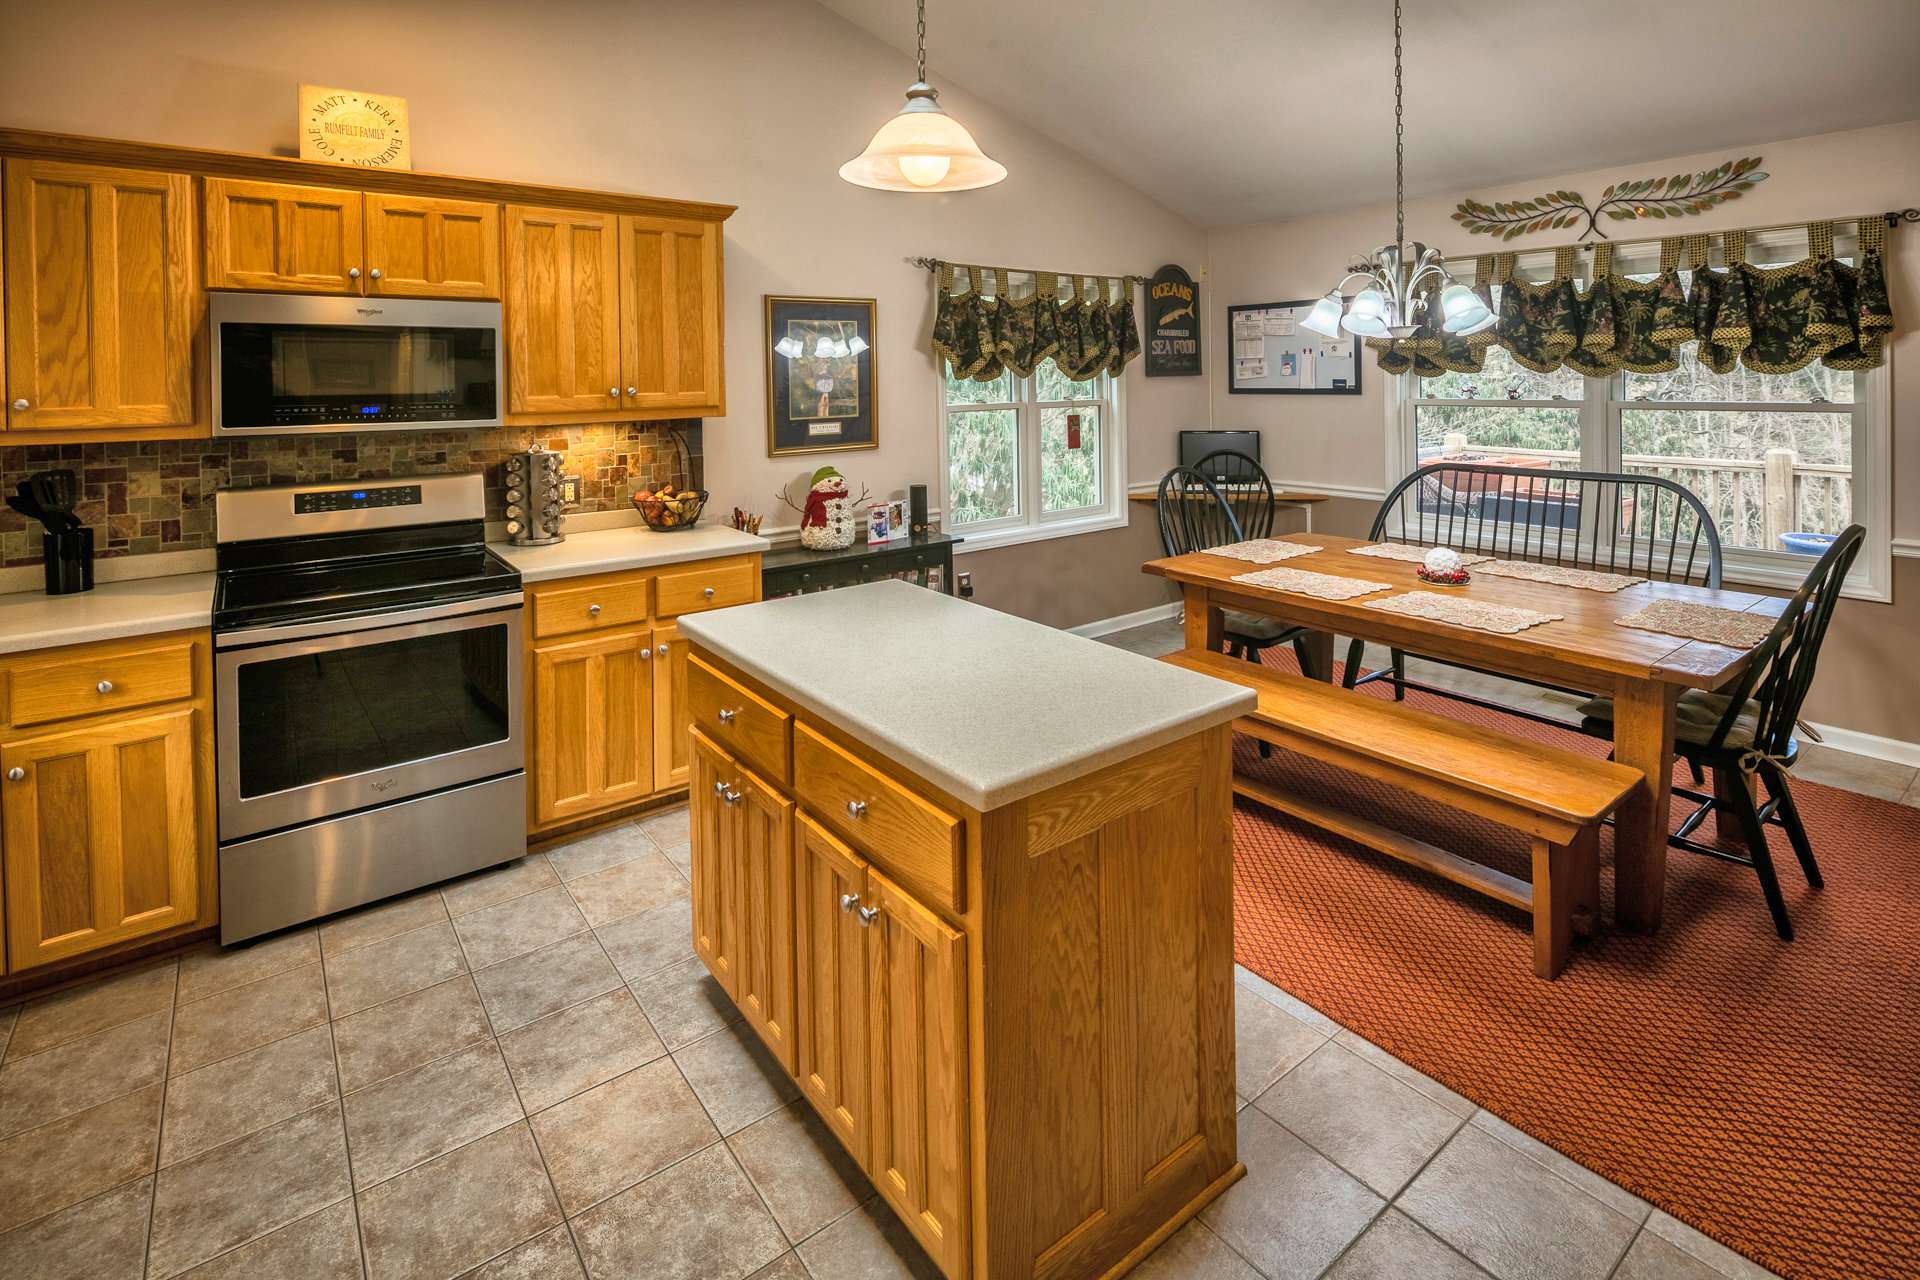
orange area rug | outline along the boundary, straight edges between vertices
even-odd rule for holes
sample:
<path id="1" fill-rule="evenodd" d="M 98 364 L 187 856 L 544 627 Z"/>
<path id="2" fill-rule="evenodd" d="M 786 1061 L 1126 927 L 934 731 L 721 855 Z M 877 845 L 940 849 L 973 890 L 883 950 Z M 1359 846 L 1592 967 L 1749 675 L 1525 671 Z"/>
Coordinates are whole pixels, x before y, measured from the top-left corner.
<path id="1" fill-rule="evenodd" d="M 1235 803 L 1235 950 L 1239 962 L 1481 1106 L 1747 1257 L 1790 1278 L 1920 1277 L 1920 810 L 1802 781 L 1793 787 L 1828 887 L 1808 889 L 1781 829 L 1768 832 L 1798 939 L 1789 945 L 1776 939 L 1753 871 L 1671 849 L 1663 929 L 1652 937 L 1603 932 L 1578 944 L 1566 972 L 1553 983 L 1532 976 L 1529 923 L 1525 915 L 1246 800 Z M 1526 879 L 1526 846 L 1510 832 L 1277 750 L 1269 761 L 1246 738 L 1236 740 L 1236 766 L 1275 785 L 1324 798 Z M 1605 744 L 1517 718 L 1411 692 L 1411 704 L 1541 742 L 1603 756 Z M 1612 903 L 1610 829 L 1603 834 L 1604 901 Z M 1274 653 L 1271 664 L 1293 669 L 1292 654 Z M 1362 692 L 1391 697 L 1383 683 Z"/>

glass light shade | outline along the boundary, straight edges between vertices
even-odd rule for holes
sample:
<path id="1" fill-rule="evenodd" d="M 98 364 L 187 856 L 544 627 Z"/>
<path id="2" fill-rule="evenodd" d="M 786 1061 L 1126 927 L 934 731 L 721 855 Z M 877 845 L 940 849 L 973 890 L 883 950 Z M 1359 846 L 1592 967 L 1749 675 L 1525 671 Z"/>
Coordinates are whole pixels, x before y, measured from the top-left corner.
<path id="1" fill-rule="evenodd" d="M 1007 177 L 1007 169 L 983 153 L 969 132 L 937 105 L 935 91 L 922 82 L 909 87 L 906 107 L 879 128 L 863 153 L 844 164 L 838 174 L 849 183 L 877 189 L 913 192 L 940 192 L 976 189 L 997 183 Z"/>
<path id="2" fill-rule="evenodd" d="M 1388 338 L 1393 336 L 1389 328 L 1383 319 L 1376 315 L 1361 314 L 1350 311 L 1342 321 L 1342 327 L 1349 332 L 1363 337 Z"/>
<path id="3" fill-rule="evenodd" d="M 1306 318 L 1300 322 L 1302 327 L 1328 338 L 1338 338 L 1344 306 L 1337 293 L 1330 293 L 1317 301 Z"/>
<path id="4" fill-rule="evenodd" d="M 1358 293 L 1352 301 L 1349 308 L 1349 315 L 1353 317 L 1362 317 L 1384 321 L 1387 314 L 1387 302 L 1384 294 L 1376 289 L 1365 289 Z"/>
<path id="5" fill-rule="evenodd" d="M 1495 317 L 1482 298 L 1467 286 L 1456 283 L 1443 290 L 1439 299 L 1443 316 L 1442 327 L 1446 332 L 1458 335 L 1470 334 L 1482 330 L 1494 322 Z"/>

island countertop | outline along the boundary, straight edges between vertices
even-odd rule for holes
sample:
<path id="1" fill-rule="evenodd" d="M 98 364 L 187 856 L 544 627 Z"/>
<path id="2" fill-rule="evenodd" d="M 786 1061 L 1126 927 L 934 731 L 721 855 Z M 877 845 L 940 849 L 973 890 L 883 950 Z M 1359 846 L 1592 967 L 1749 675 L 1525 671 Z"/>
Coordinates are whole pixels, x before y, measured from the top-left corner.
<path id="1" fill-rule="evenodd" d="M 900 761 L 905 767 L 983 813 L 1131 756 L 1230 720 L 1255 705 L 1252 691 L 1055 629 L 895 580 L 687 615 L 678 622 L 685 636 L 815 716 Z"/>

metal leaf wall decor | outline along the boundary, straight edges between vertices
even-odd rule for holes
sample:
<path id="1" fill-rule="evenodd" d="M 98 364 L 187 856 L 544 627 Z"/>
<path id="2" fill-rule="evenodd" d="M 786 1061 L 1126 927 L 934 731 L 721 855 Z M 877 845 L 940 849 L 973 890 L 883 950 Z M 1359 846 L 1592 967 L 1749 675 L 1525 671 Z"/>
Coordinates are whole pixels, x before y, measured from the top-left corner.
<path id="1" fill-rule="evenodd" d="M 1758 170 L 1761 156 L 1723 162 L 1717 167 L 1696 173 L 1637 180 L 1607 186 L 1598 202 L 1590 206 L 1580 193 L 1562 190 L 1547 193 L 1529 200 L 1491 203 L 1469 200 L 1460 203 L 1451 217 L 1471 233 L 1494 235 L 1505 241 L 1535 231 L 1571 227 L 1585 219 L 1581 237 L 1591 234 L 1608 239 L 1597 223 L 1602 216 L 1612 221 L 1673 218 L 1697 214 L 1737 198 L 1770 175 Z"/>

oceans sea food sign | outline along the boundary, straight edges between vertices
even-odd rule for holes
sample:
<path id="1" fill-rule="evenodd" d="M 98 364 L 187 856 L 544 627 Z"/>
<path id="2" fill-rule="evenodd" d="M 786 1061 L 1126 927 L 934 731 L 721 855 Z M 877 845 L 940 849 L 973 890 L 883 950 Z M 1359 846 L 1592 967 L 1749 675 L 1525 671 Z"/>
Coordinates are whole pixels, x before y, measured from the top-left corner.
<path id="1" fill-rule="evenodd" d="M 1148 377 L 1199 375 L 1202 371 L 1198 289 L 1186 271 L 1178 265 L 1170 264 L 1158 269 L 1147 286 L 1145 372 Z"/>

